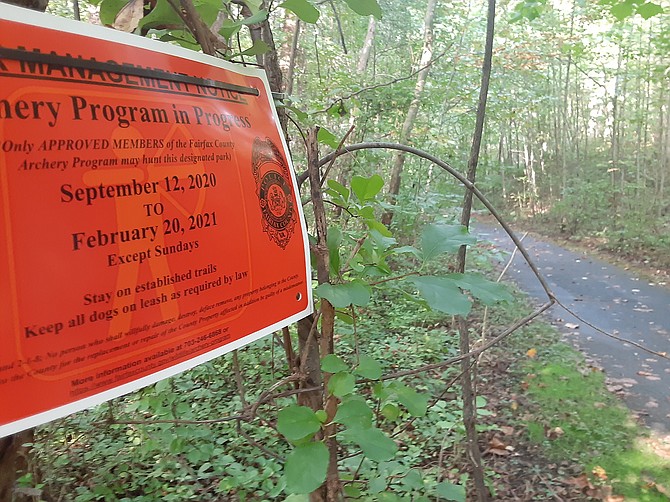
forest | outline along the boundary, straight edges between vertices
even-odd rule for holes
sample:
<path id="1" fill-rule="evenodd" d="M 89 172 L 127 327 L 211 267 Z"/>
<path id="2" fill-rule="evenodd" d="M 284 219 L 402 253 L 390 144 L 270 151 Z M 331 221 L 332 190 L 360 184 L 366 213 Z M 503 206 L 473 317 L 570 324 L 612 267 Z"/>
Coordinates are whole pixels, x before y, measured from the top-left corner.
<path id="1" fill-rule="evenodd" d="M 567 345 L 539 315 L 555 303 L 550 288 L 544 305 L 532 306 L 500 273 L 509 257 L 468 232 L 472 216 L 538 232 L 665 276 L 670 268 L 670 9 L 667 0 L 451 0 L 98 0 L 43 0 L 30 7 L 58 16 L 108 27 L 266 69 L 293 161 L 311 239 L 316 314 L 249 346 L 127 396 L 17 435 L 9 462 L 3 459 L 0 487 L 10 500 L 48 501 L 395 500 L 545 500 L 664 501 L 670 497 L 670 460 L 634 450 L 644 433 L 603 385 L 604 376 Z"/>

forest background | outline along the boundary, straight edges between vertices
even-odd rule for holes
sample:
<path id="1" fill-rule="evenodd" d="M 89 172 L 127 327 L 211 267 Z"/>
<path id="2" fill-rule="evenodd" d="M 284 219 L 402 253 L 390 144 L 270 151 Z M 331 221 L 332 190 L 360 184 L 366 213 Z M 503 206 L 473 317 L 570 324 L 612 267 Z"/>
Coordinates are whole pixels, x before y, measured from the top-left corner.
<path id="1" fill-rule="evenodd" d="M 481 501 L 495 494 L 496 474 L 477 457 L 477 435 L 497 428 L 486 420 L 486 400 L 467 389 L 476 378 L 465 333 L 487 329 L 483 306 L 512 301 L 509 292 L 477 274 L 454 275 L 465 263 L 455 255 L 461 246 L 471 245 L 469 268 L 486 273 L 492 252 L 478 248 L 463 226 L 463 187 L 427 158 L 367 148 L 332 163 L 319 157 L 318 149 L 337 151 L 345 144 L 379 142 L 412 145 L 462 172 L 477 167 L 477 187 L 507 216 L 559 235 L 585 239 L 602 249 L 666 270 L 670 264 L 670 198 L 666 184 L 670 168 L 670 31 L 666 4 L 636 0 L 503 2 L 498 5 L 485 122 L 480 97 L 489 5 L 470 2 L 343 0 L 293 0 L 267 5 L 259 0 L 181 1 L 102 0 L 98 3 L 48 2 L 47 12 L 102 24 L 217 54 L 234 61 L 263 64 L 269 72 L 298 170 L 305 197 L 314 206 L 315 216 L 308 216 L 313 233 L 320 302 L 316 318 L 261 344 L 102 407 L 38 430 L 20 482 L 25 496 L 53 500 L 233 500 L 278 498 L 336 500 L 341 496 L 379 500 L 426 499 L 465 500 L 465 488 Z M 309 363 L 315 354 L 308 340 L 318 331 L 317 367 Z M 501 324 L 517 325 L 507 309 L 498 315 Z M 481 147 L 472 141 L 481 125 Z M 317 208 L 324 196 L 329 211 Z M 287 356 L 281 364 L 275 350 Z"/>

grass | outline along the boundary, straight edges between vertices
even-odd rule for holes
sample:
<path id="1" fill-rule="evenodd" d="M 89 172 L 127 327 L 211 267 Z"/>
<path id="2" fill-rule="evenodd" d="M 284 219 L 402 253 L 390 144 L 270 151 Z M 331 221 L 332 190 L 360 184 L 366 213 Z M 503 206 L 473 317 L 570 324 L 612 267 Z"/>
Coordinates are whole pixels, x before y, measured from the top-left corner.
<path id="1" fill-rule="evenodd" d="M 627 409 L 606 389 L 604 373 L 587 365 L 580 353 L 569 346 L 558 341 L 558 334 L 549 326 L 538 325 L 532 328 L 538 349 L 537 356 L 528 359 L 523 368 L 524 376 L 523 384 L 535 410 L 526 425 L 531 440 L 542 444 L 551 458 L 573 460 L 584 466 L 594 486 L 611 486 L 614 493 L 624 497 L 626 501 L 655 502 L 667 502 L 670 498 L 670 458 L 664 458 L 653 452 L 649 446 L 649 433 L 632 421 Z"/>

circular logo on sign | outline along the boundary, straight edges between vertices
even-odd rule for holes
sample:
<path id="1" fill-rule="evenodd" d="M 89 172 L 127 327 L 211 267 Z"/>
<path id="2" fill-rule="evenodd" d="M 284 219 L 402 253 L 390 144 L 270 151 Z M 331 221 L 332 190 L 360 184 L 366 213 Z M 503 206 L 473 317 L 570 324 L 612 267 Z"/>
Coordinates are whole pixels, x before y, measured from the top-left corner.
<path id="1" fill-rule="evenodd" d="M 293 205 L 290 187 L 284 178 L 277 171 L 268 171 L 261 180 L 259 193 L 260 203 L 264 218 L 270 226 L 279 231 L 283 231 L 292 222 L 293 212 Z"/>
<path id="2" fill-rule="evenodd" d="M 294 194 L 293 196 L 289 167 L 283 155 L 269 137 L 264 140 L 257 138 L 253 142 L 252 155 L 252 173 L 256 182 L 257 194 L 261 211 L 263 231 L 267 233 L 270 239 L 283 249 L 285 249 L 292 237 L 297 220 Z"/>

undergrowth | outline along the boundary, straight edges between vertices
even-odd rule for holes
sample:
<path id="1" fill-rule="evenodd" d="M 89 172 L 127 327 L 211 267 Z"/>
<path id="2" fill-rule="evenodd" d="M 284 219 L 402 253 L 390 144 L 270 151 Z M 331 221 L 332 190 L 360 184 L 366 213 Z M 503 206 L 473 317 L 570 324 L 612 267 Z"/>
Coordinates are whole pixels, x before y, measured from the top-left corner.
<path id="1" fill-rule="evenodd" d="M 654 502 L 667 501 L 670 484 L 670 458 L 661 458 L 648 448 L 649 432 L 634 422 L 628 411 L 617 398 L 605 389 L 605 376 L 600 370 L 587 364 L 580 353 L 560 340 L 556 329 L 546 324 L 538 323 L 512 338 L 512 343 L 520 349 L 526 348 L 533 357 L 526 356 L 525 362 L 519 369 L 520 384 L 531 401 L 532 411 L 524 417 L 530 440 L 541 445 L 550 457 L 556 460 L 571 459 L 584 466 L 588 479 L 578 480 L 586 493 L 598 498 L 608 496 L 610 491 L 627 501 Z"/>

